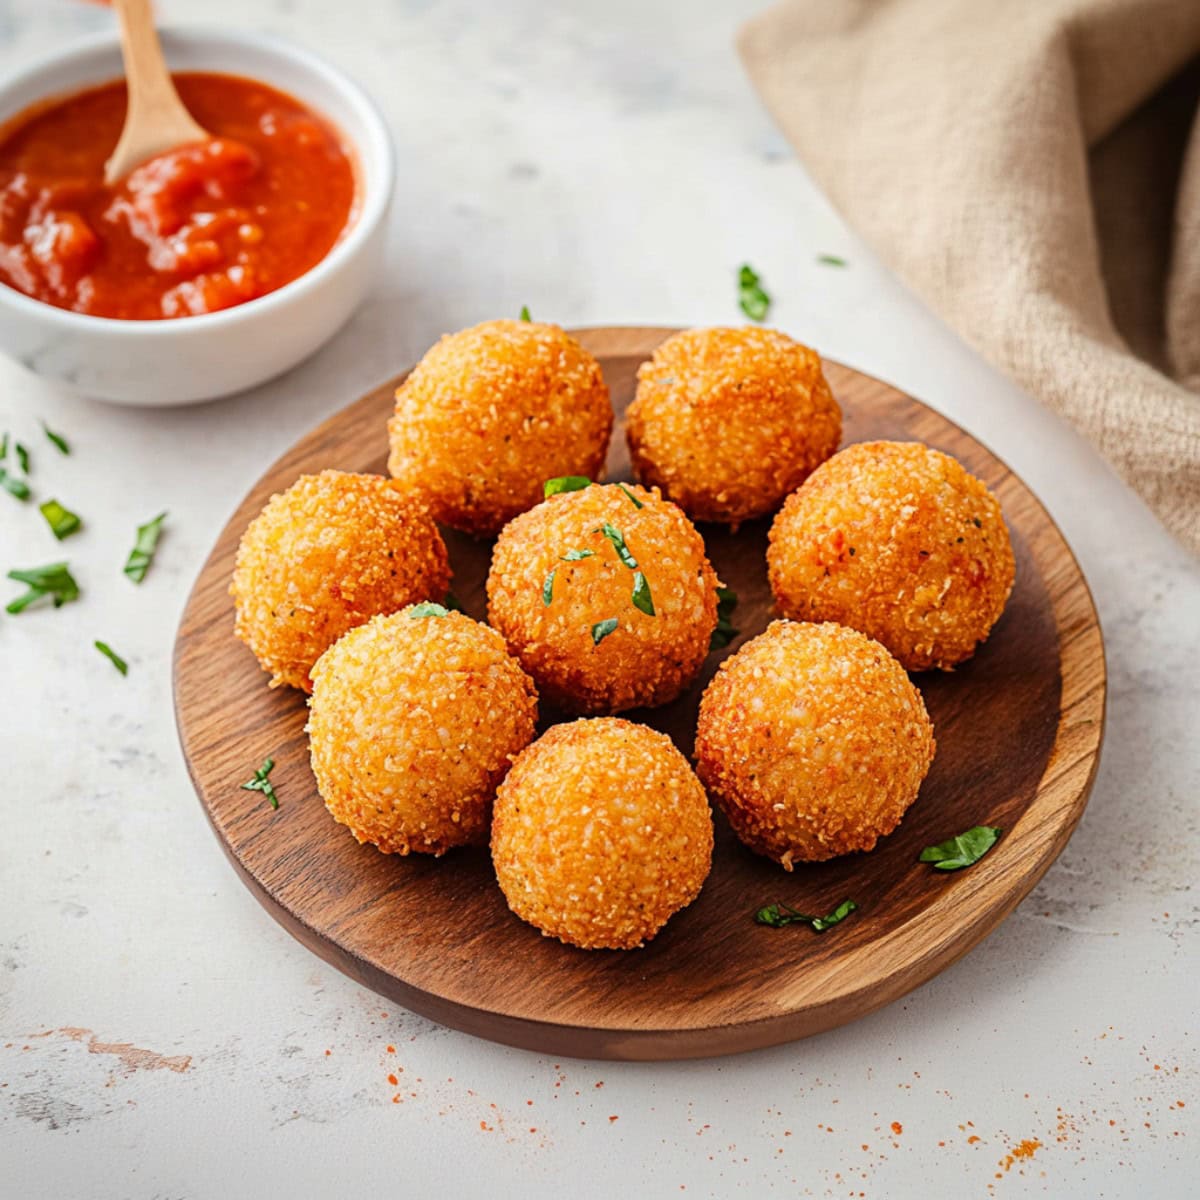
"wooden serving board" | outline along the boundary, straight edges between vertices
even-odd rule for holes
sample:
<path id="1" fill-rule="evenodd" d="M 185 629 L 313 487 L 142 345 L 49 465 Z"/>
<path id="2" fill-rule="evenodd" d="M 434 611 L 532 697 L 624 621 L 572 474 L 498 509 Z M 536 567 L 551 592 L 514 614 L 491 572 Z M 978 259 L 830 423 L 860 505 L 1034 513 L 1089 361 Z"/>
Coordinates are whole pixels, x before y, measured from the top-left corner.
<path id="1" fill-rule="evenodd" d="M 996 492 L 1013 535 L 1018 578 L 1005 615 L 974 659 L 952 674 L 916 675 L 935 726 L 939 752 L 906 820 L 872 852 L 785 872 L 741 847 L 718 812 L 714 869 L 699 899 L 642 950 L 586 952 L 543 937 L 507 911 L 485 848 L 454 852 L 441 859 L 387 856 L 358 844 L 325 811 L 308 764 L 305 697 L 290 689 L 271 690 L 249 651 L 233 638 L 233 604 L 227 590 L 240 534 L 271 494 L 322 468 L 384 473 L 394 379 L 319 426 L 270 468 L 242 502 L 202 569 L 183 616 L 175 652 L 175 700 L 181 743 L 197 792 L 225 852 L 261 904 L 306 946 L 354 978 L 416 1012 L 482 1037 L 557 1055 L 638 1060 L 711 1056 L 767 1046 L 820 1032 L 873 1011 L 932 977 L 985 937 L 1033 887 L 1065 845 L 1085 806 L 1098 761 L 1104 722 L 1105 662 L 1097 616 L 1084 578 L 1064 539 L 1032 493 L 1004 464 L 947 419 L 884 383 L 830 361 L 825 370 L 845 415 L 845 443 L 873 438 L 918 439 L 954 455 Z M 741 598 L 733 622 L 743 632 L 728 650 L 712 654 L 697 685 L 668 708 L 624 714 L 667 731 L 690 756 L 700 693 L 723 656 L 766 627 L 772 612 L 764 558 L 768 522 L 759 520 L 737 532 L 702 526 L 714 567 Z M 636 368 L 671 329 L 603 328 L 576 334 L 601 361 L 619 419 L 633 395 Z M 917 862 L 920 850 L 980 823 L 1004 829 L 999 845 L 972 869 L 947 874 Z M 447 533 L 456 593 L 468 613 L 483 620 L 491 544 Z M 798 926 L 778 930 L 753 924 L 752 910 L 773 900 L 824 913 L 849 896 L 860 911 L 822 936 Z M 267 756 L 274 756 L 279 809 L 239 786 Z M 608 458 L 610 478 L 630 479 L 621 421 Z"/>

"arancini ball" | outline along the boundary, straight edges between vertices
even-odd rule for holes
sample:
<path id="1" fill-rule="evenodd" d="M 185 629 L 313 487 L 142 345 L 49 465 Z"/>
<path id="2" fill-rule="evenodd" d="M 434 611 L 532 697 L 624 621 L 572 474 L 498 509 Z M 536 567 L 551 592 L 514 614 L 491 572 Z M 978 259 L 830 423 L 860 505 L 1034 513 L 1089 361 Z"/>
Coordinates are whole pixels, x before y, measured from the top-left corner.
<path id="1" fill-rule="evenodd" d="M 695 900 L 710 870 L 713 845 L 712 817 L 703 787 L 680 752 L 666 735 L 623 719 L 597 718 L 555 725 L 519 756 L 497 795 L 490 845 L 498 882 L 512 911 L 548 936 L 585 949 L 628 949 L 644 945 L 675 913 Z"/>
<path id="2" fill-rule="evenodd" d="M 742 842 L 791 871 L 795 862 L 817 862 L 850 852 L 871 850 L 879 838 L 892 832 L 916 797 L 934 757 L 935 739 L 922 697 L 899 664 L 880 644 L 845 626 L 776 621 L 724 662 L 702 696 L 695 747 L 698 775 Z"/>
<path id="3" fill-rule="evenodd" d="M 789 497 L 772 525 L 767 559 L 771 587 L 781 614 L 796 620 L 834 621 L 853 627 L 882 643 L 907 670 L 951 669 L 971 656 L 1001 616 L 1014 582 L 1015 564 L 1009 535 L 998 502 L 985 485 L 949 455 L 915 442 L 874 441 L 849 446 L 822 465 Z"/>
<path id="4" fill-rule="evenodd" d="M 428 603 L 376 618 L 344 635 L 315 665 L 308 731 L 312 766 L 320 794 L 334 819 L 347 826 L 360 843 L 372 843 L 385 853 L 440 855 L 453 847 L 486 842 L 496 787 L 535 733 L 537 704 L 535 688 L 492 629 L 459 613 Z"/>
<path id="5" fill-rule="evenodd" d="M 446 548 L 434 523 L 422 505 L 403 494 L 385 477 L 329 470 L 302 476 L 284 492 L 274 495 L 242 535 L 230 590 L 236 605 L 235 635 L 248 645 L 271 678 L 270 686 L 289 685 L 311 691 L 310 669 L 323 652 L 343 634 L 378 614 L 388 613 L 419 600 L 444 598 L 451 575 Z"/>
<path id="6" fill-rule="evenodd" d="M 637 706 L 657 706 L 673 700 L 700 671 L 717 618 L 717 577 L 708 561 L 702 538 L 679 508 L 640 486 L 592 485 L 553 496 L 508 524 L 496 542 L 487 583 L 489 622 L 501 633 L 546 700 L 569 712 L 608 715 Z"/>
<path id="7" fill-rule="evenodd" d="M 510 519 L 541 501 L 543 480 L 559 475 L 601 476 L 614 419 L 608 389 L 596 359 L 558 326 L 530 321 L 495 320 L 444 337 L 431 348 L 396 393 L 395 410 L 389 424 L 390 452 L 387 469 L 403 487 L 424 499 L 437 521 L 476 536 L 496 534 Z"/>
<path id="8" fill-rule="evenodd" d="M 658 486 L 694 520 L 736 524 L 772 512 L 822 462 L 835 452 L 841 437 L 841 412 L 823 374 L 820 355 L 782 333 L 767 328 L 696 328 L 670 336 L 639 369 L 636 397 L 627 412 L 626 434 L 635 474 L 646 486 Z"/>

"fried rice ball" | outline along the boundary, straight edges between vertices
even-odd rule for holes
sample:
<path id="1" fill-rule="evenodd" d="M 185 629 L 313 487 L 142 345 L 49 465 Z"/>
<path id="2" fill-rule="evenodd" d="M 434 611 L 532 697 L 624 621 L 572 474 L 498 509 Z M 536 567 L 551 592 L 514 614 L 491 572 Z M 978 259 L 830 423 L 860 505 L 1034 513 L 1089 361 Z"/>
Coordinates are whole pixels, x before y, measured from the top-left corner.
<path id="1" fill-rule="evenodd" d="M 724 661 L 702 697 L 695 748 L 698 774 L 743 843 L 791 871 L 794 862 L 814 862 L 873 848 L 879 838 L 893 832 L 915 797 L 936 753 L 933 730 L 921 696 L 899 663 L 880 644 L 845 626 L 776 621 Z"/>
<path id="2" fill-rule="evenodd" d="M 452 847 L 486 842 L 495 790 L 516 756 L 534 738 L 538 702 L 533 684 L 507 652 L 500 636 L 483 624 L 437 606 L 419 605 L 376 618 L 346 634 L 319 659 L 313 670 L 314 684 L 308 728 L 312 766 L 321 795 L 334 819 L 347 826 L 360 843 L 372 843 L 385 853 L 440 855 Z"/>
<path id="3" fill-rule="evenodd" d="M 644 488 L 618 485 L 596 485 L 554 496 L 510 522 L 496 542 L 488 581 L 489 619 L 535 681 L 543 698 L 570 712 L 607 715 L 637 706 L 658 706 L 673 700 L 695 678 L 706 656 L 717 619 L 717 576 L 708 562 L 702 538 L 679 508 Z"/>
<path id="4" fill-rule="evenodd" d="M 424 509 L 383 477 L 330 470 L 300 477 L 287 491 L 274 495 L 242 535 L 230 590 L 236 605 L 235 635 L 247 644 L 271 678 L 272 688 L 284 684 L 311 691 L 310 669 L 323 652 L 343 634 L 377 614 L 392 612 L 418 600 L 443 598 L 451 576 L 446 549 L 437 528 Z"/>
<path id="5" fill-rule="evenodd" d="M 424 499 L 436 519 L 467 534 L 490 535 L 541 499 L 544 479 L 574 474 L 597 479 L 603 471 L 613 420 L 608 388 L 596 359 L 557 325 L 498 319 L 446 336 L 433 346 L 397 391 L 394 414 L 389 423 L 389 472 L 406 488 Z"/>
<path id="6" fill-rule="evenodd" d="M 694 520 L 736 524 L 774 511 L 791 491 L 836 450 L 841 437 L 841 412 L 824 377 L 819 354 L 779 332 L 760 327 L 691 329 L 668 338 L 639 369 L 637 394 L 627 413 L 626 435 L 636 475 L 647 486 L 658 486 Z"/>
<path id="7" fill-rule="evenodd" d="M 666 735 L 623 719 L 596 718 L 554 726 L 519 756 L 498 792 L 491 836 L 492 855 L 499 883 L 512 911 L 548 936 L 585 949 L 631 949 L 654 937 L 670 917 L 696 898 L 711 868 L 713 824 L 704 790 L 685 759 Z"/>
<path id="8" fill-rule="evenodd" d="M 995 496 L 952 457 L 919 443 L 877 441 L 849 446 L 825 463 L 788 499 L 772 525 L 767 559 L 771 586 L 781 614 L 797 620 L 836 621 L 860 630 L 883 644 L 908 670 L 951 669 L 971 656 L 999 618 L 1014 584 L 1015 566 L 1009 535 Z"/>

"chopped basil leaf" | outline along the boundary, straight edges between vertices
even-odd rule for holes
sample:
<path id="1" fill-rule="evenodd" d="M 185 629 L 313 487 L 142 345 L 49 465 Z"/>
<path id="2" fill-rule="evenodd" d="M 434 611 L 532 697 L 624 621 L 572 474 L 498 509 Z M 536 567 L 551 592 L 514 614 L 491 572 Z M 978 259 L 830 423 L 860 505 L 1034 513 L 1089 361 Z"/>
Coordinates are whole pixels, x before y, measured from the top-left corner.
<path id="1" fill-rule="evenodd" d="M 761 285 L 760 278 L 749 265 L 743 265 L 740 269 L 738 280 L 739 286 L 739 307 L 753 321 L 761 323 L 767 316 L 771 302 L 770 298 Z"/>
<path id="2" fill-rule="evenodd" d="M 958 870 L 974 864 L 989 851 L 1000 837 L 1002 830 L 996 827 L 976 826 L 957 836 L 937 845 L 926 847 L 919 856 L 919 861 L 931 863 L 939 870 Z"/>
<path id="3" fill-rule="evenodd" d="M 127 675 L 128 667 L 126 661 L 122 658 L 108 645 L 104 641 L 96 640 L 94 643 L 95 648 L 107 657 L 113 664 L 122 676 Z"/>
<path id="4" fill-rule="evenodd" d="M 632 502 L 636 509 L 642 509 L 644 505 L 629 489 L 624 483 L 618 483 L 617 485 L 627 498 Z"/>
<path id="5" fill-rule="evenodd" d="M 413 606 L 408 613 L 409 619 L 427 618 L 431 617 L 440 618 L 448 616 L 450 611 L 446 606 L 432 602 L 422 602 Z"/>
<path id="6" fill-rule="evenodd" d="M 6 605 L 6 612 L 16 615 L 41 598 L 51 597 L 55 609 L 79 597 L 79 589 L 65 562 L 58 562 L 40 568 L 8 571 L 8 578 L 28 585 L 29 591 Z"/>
<path id="7" fill-rule="evenodd" d="M 830 254 L 822 254 L 817 257 L 817 262 L 823 265 L 838 267 L 847 267 L 846 260 L 838 256 Z"/>
<path id="8" fill-rule="evenodd" d="M 547 575 L 542 588 L 542 597 L 544 606 L 549 606 L 553 598 L 553 589 L 557 568 L 553 568 Z"/>
<path id="9" fill-rule="evenodd" d="M 42 425 L 47 437 L 59 450 L 64 455 L 69 455 L 70 451 L 69 446 L 65 438 L 61 435 L 51 430 L 43 420 Z"/>
<path id="10" fill-rule="evenodd" d="M 710 650 L 721 649 L 728 645 L 740 631 L 733 627 L 730 620 L 731 615 L 738 603 L 738 597 L 733 590 L 720 585 L 716 590 L 717 600 L 717 624 L 710 638 Z"/>
<path id="11" fill-rule="evenodd" d="M 135 544 L 124 567 L 124 572 L 134 583 L 140 583 L 144 578 L 153 559 L 163 522 L 168 514 L 164 511 L 147 523 L 138 527 Z"/>
<path id="12" fill-rule="evenodd" d="M 605 522 L 599 531 L 614 547 L 621 562 L 629 569 L 636 570 L 638 566 L 637 561 L 630 552 L 626 544 L 622 533 L 609 522 Z"/>
<path id="13" fill-rule="evenodd" d="M 840 904 L 830 913 L 823 917 L 802 913 L 784 904 L 771 904 L 758 909 L 753 916 L 757 923 L 779 928 L 795 923 L 807 924 L 815 932 L 820 933 L 837 924 L 857 908 L 857 904 L 850 898 Z"/>
<path id="14" fill-rule="evenodd" d="M 40 504 L 40 510 L 48 523 L 55 538 L 61 541 L 81 527 L 81 517 L 67 509 L 56 500 L 52 499 Z"/>
<path id="15" fill-rule="evenodd" d="M 253 778 L 240 786 L 244 790 L 260 791 L 268 798 L 273 809 L 279 809 L 279 802 L 275 790 L 268 777 L 273 769 L 275 764 L 273 758 L 267 757 L 261 767 L 255 770 Z"/>
<path id="16" fill-rule="evenodd" d="M 656 615 L 649 585 L 643 573 L 639 570 L 635 573 L 632 600 L 634 606 L 644 613 L 650 616 Z"/>
<path id="17" fill-rule="evenodd" d="M 564 476 L 547 480 L 544 485 L 544 498 L 548 498 L 554 495 L 581 490 L 591 485 L 591 480 L 586 477 L 578 476 Z"/>
<path id="18" fill-rule="evenodd" d="M 595 551 L 588 549 L 574 549 L 567 551 L 565 555 L 560 556 L 560 561 L 570 562 L 579 561 L 591 557 L 595 555 Z"/>
<path id="19" fill-rule="evenodd" d="M 26 482 L 9 473 L 5 468 L 0 468 L 0 486 L 16 498 L 22 501 L 28 500 L 31 494 L 30 488 Z"/>
<path id="20" fill-rule="evenodd" d="M 6 460 L 9 442 L 9 433 L 6 431 L 0 438 L 0 461 Z"/>
<path id="21" fill-rule="evenodd" d="M 523 322 L 531 322 L 532 318 L 531 317 L 530 311 L 527 305 L 523 305 L 520 311 L 520 315 L 519 319 Z"/>
<path id="22" fill-rule="evenodd" d="M 609 618 L 593 625 L 591 630 L 593 642 L 596 646 L 606 637 L 618 628 L 619 623 L 616 618 Z"/>
<path id="23" fill-rule="evenodd" d="M 30 472 L 30 459 L 28 450 L 21 442 L 16 442 L 14 447 L 17 460 L 20 466 L 21 471 L 27 476 Z"/>

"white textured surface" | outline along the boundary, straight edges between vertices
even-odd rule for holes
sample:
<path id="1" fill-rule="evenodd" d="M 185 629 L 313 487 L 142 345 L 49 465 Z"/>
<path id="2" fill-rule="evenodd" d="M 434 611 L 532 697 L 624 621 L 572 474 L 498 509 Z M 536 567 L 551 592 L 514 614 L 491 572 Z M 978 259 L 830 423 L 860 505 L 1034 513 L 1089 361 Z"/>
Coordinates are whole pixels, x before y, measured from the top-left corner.
<path id="1" fill-rule="evenodd" d="M 1084 444 L 964 349 L 888 277 L 815 192 L 755 102 L 730 48 L 736 22 L 759 5 L 621 0 L 334 4 L 319 0 L 162 0 L 168 18 L 256 26 L 296 38 L 354 72 L 387 108 L 402 164 L 386 281 L 345 332 L 308 364 L 254 394 L 184 412 L 132 412 L 67 399 L 0 361 L 0 423 L 33 447 L 35 485 L 81 511 L 88 528 L 63 546 L 86 594 L 78 604 L 0 620 L 0 812 L 0 1195 L 7 1197 L 474 1196 L 1193 1196 L 1200 1149 L 1197 1020 L 1200 835 L 1200 573 Z M 442 331 L 530 304 L 535 314 L 570 323 L 708 323 L 737 320 L 732 275 L 743 259 L 756 264 L 776 299 L 773 323 L 928 400 L 988 443 L 1044 497 L 1088 572 L 1106 631 L 1111 681 L 1106 751 L 1090 807 L 1072 843 L 1029 900 L 984 945 L 901 1003 L 820 1039 L 733 1059 L 675 1065 L 558 1064 L 441 1029 L 383 1002 L 312 957 L 268 918 L 232 874 L 204 822 L 175 743 L 169 681 L 171 640 L 187 589 L 222 522 L 261 469 L 312 424 L 412 360 Z M 0 72 L 68 35 L 112 20 L 102 8 L 60 0 L 0 0 Z M 40 564 L 58 555 L 36 511 L 0 494 L 0 566 Z M 164 507 L 172 513 L 156 564 L 140 589 L 120 574 L 135 526 Z M 37 428 L 40 415 L 72 438 L 73 456 L 60 459 Z M 104 637 L 131 660 L 124 680 L 91 647 Z M 1032 1158 L 1002 1163 L 1022 1138 L 1043 1143 Z M 847 271 L 818 267 L 818 252 L 844 254 Z"/>

